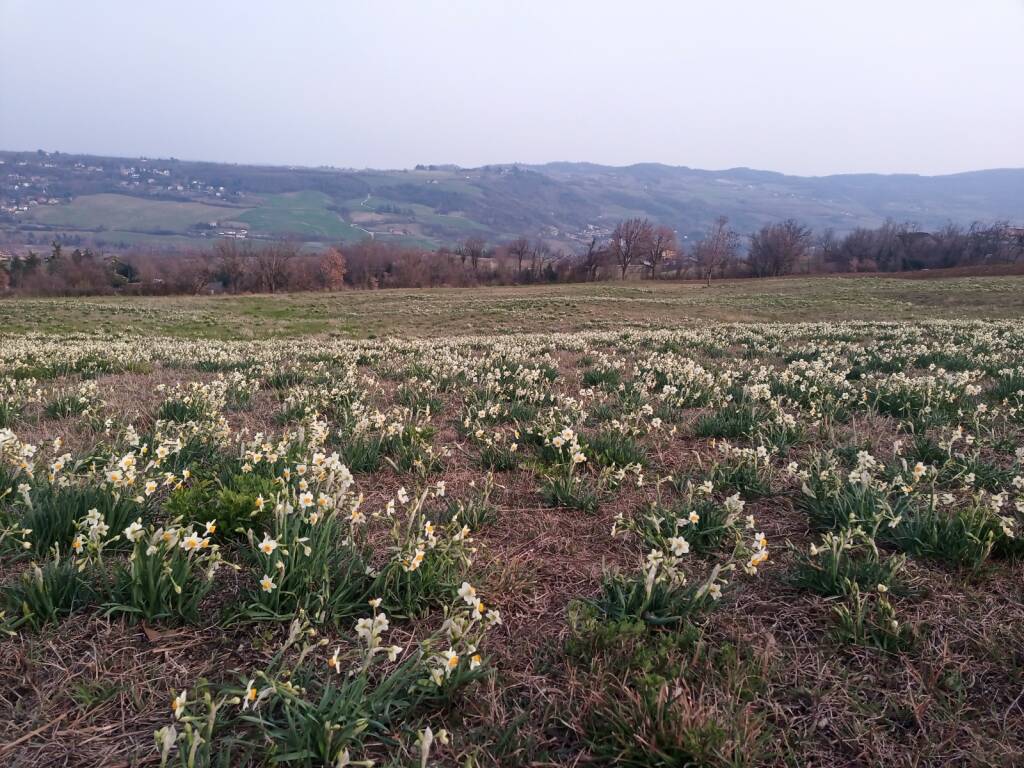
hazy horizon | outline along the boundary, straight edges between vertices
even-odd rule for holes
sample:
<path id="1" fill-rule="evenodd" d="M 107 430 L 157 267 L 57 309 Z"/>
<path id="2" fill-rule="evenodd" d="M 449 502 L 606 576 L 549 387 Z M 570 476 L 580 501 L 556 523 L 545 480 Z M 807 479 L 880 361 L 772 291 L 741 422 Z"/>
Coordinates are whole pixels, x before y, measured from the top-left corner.
<path id="1" fill-rule="evenodd" d="M 857 175 L 916 176 L 950 176 L 991 171 L 1024 170 L 1024 166 L 997 166 L 929 174 L 910 171 L 853 171 L 819 174 L 798 174 L 771 168 L 739 166 L 712 168 L 660 162 L 656 160 L 617 164 L 596 162 L 591 160 L 574 160 L 556 159 L 533 163 L 517 161 L 503 161 L 487 162 L 476 165 L 462 165 L 457 163 L 424 161 L 413 165 L 398 167 L 342 165 L 234 160 L 230 161 L 201 157 L 188 157 L 173 155 L 106 153 L 70 150 L 57 147 L 16 147 L 0 146 L 0 152 L 35 152 L 39 150 L 59 154 L 132 159 L 159 160 L 257 167 L 370 172 L 394 172 L 414 170 L 416 165 L 441 167 L 450 166 L 470 170 L 491 166 L 517 166 L 527 167 L 560 164 L 586 164 L 619 169 L 640 165 L 657 165 L 674 168 L 688 168 L 695 171 L 722 172 L 737 170 L 745 170 L 811 178 Z"/>
<path id="2" fill-rule="evenodd" d="M 1024 167 L 1024 100 L 1016 96 L 1024 63 L 1024 0 L 993 0 L 975 8 L 952 2 L 826 4 L 795 0 L 768 5 L 736 0 L 706 8 L 645 1 L 628 8 L 609 2 L 450 2 L 436 8 L 412 1 L 348 7 L 313 0 L 255 8 L 251 3 L 225 2 L 211 7 L 195 0 L 162 6 L 113 0 L 88 5 L 42 0 L 0 0 L 0 148 L 286 166 L 399 169 L 422 163 L 467 166 L 583 162 L 620 166 L 648 162 L 715 170 L 744 167 L 796 175 L 867 173 L 938 175 L 988 169 Z"/>

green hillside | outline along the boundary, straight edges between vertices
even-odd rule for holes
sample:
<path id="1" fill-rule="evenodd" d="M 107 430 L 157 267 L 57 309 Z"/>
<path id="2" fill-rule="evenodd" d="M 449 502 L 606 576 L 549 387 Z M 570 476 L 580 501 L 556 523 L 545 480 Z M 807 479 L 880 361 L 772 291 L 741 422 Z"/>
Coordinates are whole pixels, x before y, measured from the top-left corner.
<path id="1" fill-rule="evenodd" d="M 172 246 L 185 238 L 200 245 L 227 229 L 242 230 L 248 239 L 293 238 L 315 246 L 371 238 L 430 246 L 454 243 L 475 234 L 494 242 L 522 235 L 543 238 L 559 248 L 578 249 L 593 236 L 607 234 L 621 217 L 643 216 L 674 228 L 683 240 L 699 237 L 718 216 L 725 215 L 739 232 L 751 232 L 765 223 L 793 217 L 819 231 L 830 227 L 840 233 L 892 219 L 932 230 L 950 221 L 962 224 L 1003 220 L 1024 223 L 1024 169 L 991 170 L 937 177 L 868 174 L 819 177 L 799 177 L 742 168 L 714 171 L 650 164 L 614 167 L 583 163 L 552 163 L 540 166 L 499 165 L 468 169 L 451 166 L 426 166 L 396 171 L 251 166 L 38 153 L 0 152 L 0 176 L 9 182 L 0 195 L 0 236 L 12 242 L 44 242 L 56 235 L 74 233 L 101 243 L 146 243 Z"/>
<path id="2" fill-rule="evenodd" d="M 320 192 L 304 191 L 270 196 L 264 199 L 261 205 L 236 217 L 238 221 L 248 224 L 254 233 L 285 236 L 292 235 L 318 240 L 359 240 L 367 235 L 345 221 L 338 213 L 329 209 L 332 204 L 331 198 Z"/>

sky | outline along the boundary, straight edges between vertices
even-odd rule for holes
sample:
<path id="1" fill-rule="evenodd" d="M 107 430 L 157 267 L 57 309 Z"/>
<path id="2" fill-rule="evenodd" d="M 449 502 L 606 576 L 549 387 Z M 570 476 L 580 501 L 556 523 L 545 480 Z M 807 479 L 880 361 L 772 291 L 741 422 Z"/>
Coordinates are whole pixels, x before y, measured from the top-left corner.
<path id="1" fill-rule="evenodd" d="M 616 165 L 648 161 L 715 169 L 744 166 L 804 175 L 857 172 L 937 174 L 996 167 L 1024 167 L 1024 0 L 434 0 L 89 0 L 0 0 L 0 148 L 256 163 L 391 169 L 439 162 L 468 166 L 511 162 L 586 161 Z"/>

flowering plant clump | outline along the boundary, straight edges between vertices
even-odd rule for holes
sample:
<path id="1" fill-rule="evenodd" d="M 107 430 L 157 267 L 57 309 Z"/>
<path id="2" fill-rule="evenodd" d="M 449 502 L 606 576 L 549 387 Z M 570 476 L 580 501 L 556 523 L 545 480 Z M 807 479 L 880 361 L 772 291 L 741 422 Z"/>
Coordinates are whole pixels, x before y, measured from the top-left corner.
<path id="1" fill-rule="evenodd" d="M 201 421 L 215 419 L 225 407 L 227 402 L 228 381 L 223 378 L 219 378 L 209 383 L 193 382 L 184 386 L 179 385 L 169 389 L 161 385 L 158 389 L 166 397 L 157 410 L 158 418 L 166 421 L 179 422 Z"/>
<path id="2" fill-rule="evenodd" d="M 873 589 L 880 585 L 887 591 L 894 585 L 906 562 L 905 555 L 883 556 L 872 535 L 860 527 L 837 532 L 827 532 L 819 543 L 811 543 L 807 552 L 798 552 L 794 575 L 794 583 L 824 595 L 835 596 L 848 596 L 856 589 Z"/>
<path id="3" fill-rule="evenodd" d="M 82 382 L 76 387 L 72 389 L 62 389 L 54 391 L 44 409 L 47 416 L 54 419 L 64 419 L 74 416 L 88 420 L 96 415 L 103 405 L 99 392 L 98 386 L 95 381 L 88 380 Z"/>
<path id="4" fill-rule="evenodd" d="M 248 551 L 256 566 L 249 592 L 250 598 L 241 615 L 248 620 L 289 620 L 300 610 L 316 622 L 336 622 L 349 615 L 362 600 L 368 585 L 363 551 L 353 530 L 354 522 L 362 517 L 361 500 L 352 493 L 353 477 L 336 454 L 315 452 L 309 461 L 283 467 L 278 477 L 280 490 L 273 499 L 257 498 L 254 502 L 256 508 L 272 508 L 269 525 L 260 538 L 251 528 L 247 532 Z"/>
<path id="5" fill-rule="evenodd" d="M 0 379 L 0 429 L 11 429 L 26 407 L 30 404 L 40 402 L 42 398 L 42 390 L 37 386 L 37 382 L 34 378 L 18 379 L 6 377 Z"/>
<path id="6" fill-rule="evenodd" d="M 652 625 L 678 625 L 687 620 L 695 620 L 714 606 L 730 583 L 728 576 L 739 567 L 751 577 L 769 560 L 767 538 L 760 532 L 744 535 L 744 531 L 753 531 L 757 523 L 749 514 L 739 525 L 744 503 L 736 494 L 723 501 L 719 522 L 727 531 L 722 535 L 733 539 L 733 551 L 707 568 L 696 562 L 691 541 L 699 538 L 700 513 L 692 506 L 684 516 L 665 517 L 655 512 L 638 520 L 617 519 L 612 531 L 613 536 L 628 531 L 638 534 L 648 549 L 640 568 L 633 574 L 610 573 L 604 579 L 601 597 L 592 604 L 610 620 L 637 619 Z"/>
<path id="7" fill-rule="evenodd" d="M 475 551 L 471 529 L 461 518 L 458 511 L 441 523 L 442 511 L 438 502 L 447 492 L 442 483 L 427 487 L 413 497 L 402 487 L 376 517 L 389 525 L 385 542 L 378 554 L 385 559 L 371 570 L 374 580 L 374 590 L 392 610 L 407 615 L 419 614 L 431 605 L 447 601 L 454 593 L 464 574 L 472 564 Z M 356 533 L 365 520 L 354 517 L 352 524 Z"/>
<path id="8" fill-rule="evenodd" d="M 640 536 L 648 547 L 664 550 L 680 548 L 692 549 L 699 554 L 710 552 L 740 537 L 742 528 L 752 522 L 743 515 L 745 503 L 737 493 L 717 502 L 714 496 L 712 482 L 706 481 L 698 486 L 688 483 L 685 495 L 670 505 L 655 503 L 648 512 L 629 518 L 619 515 L 613 526 L 613 536 L 629 530 Z"/>
<path id="9" fill-rule="evenodd" d="M 198 618 L 199 604 L 213 588 L 215 575 L 222 562 L 218 545 L 212 542 L 209 529 L 198 530 L 190 526 L 182 526 L 179 521 L 172 521 L 166 526 L 143 526 L 137 521 L 124 528 L 123 537 L 134 545 L 127 563 L 120 566 L 109 612 L 133 616 L 150 622 L 161 621 L 172 623 L 194 621 Z"/>
<path id="10" fill-rule="evenodd" d="M 370 615 L 358 619 L 344 645 L 332 645 L 326 638 L 320 636 L 301 611 L 291 623 L 286 641 L 267 667 L 257 671 L 240 687 L 226 687 L 217 693 L 203 682 L 195 692 L 184 690 L 171 697 L 172 722 L 155 733 L 165 763 L 173 753 L 185 764 L 198 752 L 208 754 L 214 729 L 226 727 L 232 719 L 248 725 L 258 737 L 253 743 L 270 742 L 271 754 L 287 755 L 302 754 L 328 765 L 369 765 L 373 761 L 355 762 L 352 757 L 415 711 L 444 704 L 459 690 L 483 675 L 487 665 L 481 648 L 488 631 L 502 622 L 499 612 L 486 607 L 468 582 L 460 586 L 458 601 L 445 609 L 443 626 L 418 645 L 390 643 L 391 623 L 379 597 L 368 600 Z"/>

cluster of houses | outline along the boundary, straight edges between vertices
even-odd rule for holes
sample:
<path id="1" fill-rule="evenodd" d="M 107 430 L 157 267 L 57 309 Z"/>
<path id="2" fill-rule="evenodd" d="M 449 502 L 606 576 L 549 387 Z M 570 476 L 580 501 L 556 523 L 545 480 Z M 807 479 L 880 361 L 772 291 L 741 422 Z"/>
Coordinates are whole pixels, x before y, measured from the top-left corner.
<path id="1" fill-rule="evenodd" d="M 605 240 L 611 236 L 613 228 L 607 225 L 587 224 L 583 229 L 577 232 L 566 232 L 564 236 L 573 241 L 585 245 L 589 243 L 595 238 L 600 241 Z M 555 231 L 554 235 L 549 234 L 549 236 L 557 236 L 558 230 L 552 227 Z"/>
<path id="2" fill-rule="evenodd" d="M 148 192 L 155 193 L 166 192 L 203 194 L 220 199 L 229 194 L 224 186 L 215 186 L 193 179 L 185 183 L 163 184 L 157 177 L 169 178 L 172 170 L 164 168 L 151 168 L 132 166 L 122 166 L 117 170 L 122 178 L 117 185 L 127 189 L 146 187 Z M 241 192 L 235 194 L 241 197 Z"/>
<path id="3" fill-rule="evenodd" d="M 170 195 L 192 199 L 225 200 L 243 197 L 243 193 L 229 191 L 223 186 L 208 184 L 196 179 L 173 179 L 173 168 L 155 165 L 143 158 L 129 165 L 105 166 L 79 161 L 56 163 L 57 155 L 41 151 L 38 158 L 18 159 L 14 157 L 0 158 L 0 212 L 12 215 L 27 212 L 30 208 L 41 205 L 55 205 L 72 200 L 71 195 L 57 188 L 55 195 L 52 190 L 55 185 L 59 188 L 69 172 L 74 176 L 106 176 L 122 190 L 135 194 L 143 193 L 155 196 Z"/>
<path id="4" fill-rule="evenodd" d="M 56 205 L 60 203 L 60 199 L 48 194 L 45 177 L 33 174 L 26 174 L 16 170 L 12 170 L 3 176 L 3 182 L 0 188 L 0 213 L 12 215 L 25 212 L 32 208 L 42 205 Z M 15 167 L 25 167 L 27 163 L 23 161 L 16 163 Z M 0 166 L 6 165 L 5 161 L 0 158 Z M 51 167 L 45 164 L 44 167 Z"/>
<path id="5" fill-rule="evenodd" d="M 62 201 L 58 198 L 46 196 L 45 191 L 37 196 L 27 197 L 20 197 L 16 199 L 0 198 L 0 213 L 4 213 L 13 215 L 26 212 L 33 208 L 43 205 L 59 205 Z"/>
<path id="6" fill-rule="evenodd" d="M 243 240 L 248 238 L 249 234 L 249 230 L 244 228 L 240 228 L 238 229 L 224 229 L 217 232 L 218 237 Z M 213 224 L 217 224 L 214 221 Z"/>

